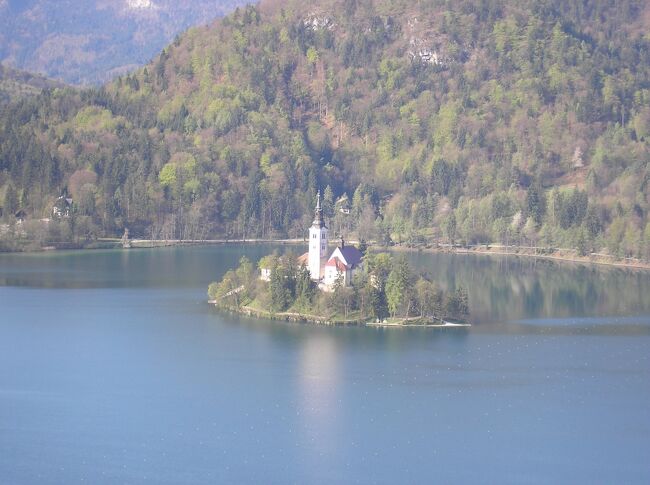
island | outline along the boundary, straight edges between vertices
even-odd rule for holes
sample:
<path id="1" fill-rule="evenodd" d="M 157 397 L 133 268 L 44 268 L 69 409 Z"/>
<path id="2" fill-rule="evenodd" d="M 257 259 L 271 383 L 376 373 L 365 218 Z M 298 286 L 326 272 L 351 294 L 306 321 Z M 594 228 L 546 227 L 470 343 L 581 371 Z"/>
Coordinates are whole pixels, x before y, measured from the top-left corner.
<path id="1" fill-rule="evenodd" d="M 424 273 L 415 271 L 404 256 L 396 257 L 386 252 L 370 252 L 362 240 L 358 247 L 346 243 L 342 236 L 333 251 L 329 253 L 329 230 L 324 220 L 319 191 L 317 197 L 314 220 L 309 230 L 309 250 L 300 256 L 291 252 L 281 255 L 276 253 L 263 257 L 256 267 L 247 257 L 242 257 L 237 268 L 227 271 L 221 280 L 210 284 L 208 290 L 209 301 L 219 309 L 265 318 L 331 324 L 349 324 L 383 326 L 420 326 L 437 327 L 468 326 L 469 300 L 467 291 L 462 286 L 445 292 Z"/>

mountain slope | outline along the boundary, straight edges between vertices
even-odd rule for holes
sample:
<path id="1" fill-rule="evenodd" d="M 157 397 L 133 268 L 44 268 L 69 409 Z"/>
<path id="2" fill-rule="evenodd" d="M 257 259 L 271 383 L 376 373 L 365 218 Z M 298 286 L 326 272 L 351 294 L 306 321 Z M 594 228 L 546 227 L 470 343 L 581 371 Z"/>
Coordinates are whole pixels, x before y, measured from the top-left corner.
<path id="1" fill-rule="evenodd" d="M 1 0 L 0 5 L 0 60 L 7 65 L 34 72 L 40 72 L 52 78 L 60 79 L 73 84 L 97 84 L 145 64 L 179 33 L 192 25 L 207 23 L 245 2 L 238 0 L 185 0 L 181 1 L 163 0 L 95 0 L 91 1 L 73 0 L 54 1 L 50 0 Z"/>
<path id="2" fill-rule="evenodd" d="M 210 27 L 192 28 L 145 68 L 96 91 L 44 95 L 38 106 L 25 102 L 6 110 L 5 120 L 25 120 L 20 126 L 4 122 L 2 164 L 4 183 L 26 188 L 23 204 L 35 214 L 46 212 L 52 194 L 66 186 L 85 201 L 80 209 L 106 232 L 120 232 L 125 225 L 137 233 L 161 237 L 303 235 L 317 187 L 328 187 L 325 204 L 335 230 L 381 240 L 486 242 L 578 248 L 582 252 L 608 250 L 619 255 L 648 257 L 650 249 L 650 178 L 648 138 L 650 131 L 650 10 L 645 2 L 631 0 L 594 2 L 469 0 L 453 2 L 323 0 L 315 4 L 265 2 L 259 7 L 241 9 Z M 333 210 L 334 201 L 342 195 L 351 200 L 351 216 Z M 41 173 L 43 182 L 36 187 L 28 174 Z M 29 135 L 41 142 L 37 147 L 21 140 Z"/>
<path id="3" fill-rule="evenodd" d="M 53 89 L 59 87 L 63 87 L 63 84 L 46 78 L 41 76 L 5 67 L 0 64 L 0 104 L 16 100 L 24 96 L 36 96 L 44 89 Z"/>

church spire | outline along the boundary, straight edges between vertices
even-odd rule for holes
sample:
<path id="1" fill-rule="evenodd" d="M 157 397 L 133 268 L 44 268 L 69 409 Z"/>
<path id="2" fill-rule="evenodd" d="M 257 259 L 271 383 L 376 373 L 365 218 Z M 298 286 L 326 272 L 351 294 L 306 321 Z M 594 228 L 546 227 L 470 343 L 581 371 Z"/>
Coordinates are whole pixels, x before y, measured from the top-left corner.
<path id="1" fill-rule="evenodd" d="M 312 280 L 316 281 L 320 281 L 321 277 L 321 271 L 324 267 L 323 258 L 327 257 L 328 235 L 328 230 L 324 220 L 321 204 L 321 196 L 319 190 L 317 196 L 315 211 L 315 217 L 311 227 L 309 229 L 309 243 L 308 266 Z"/>
<path id="2" fill-rule="evenodd" d="M 317 193 L 317 201 L 315 211 L 315 217 L 312 226 L 315 227 L 325 227 L 325 221 L 324 223 L 323 213 L 321 205 L 321 195 L 320 190 Z"/>

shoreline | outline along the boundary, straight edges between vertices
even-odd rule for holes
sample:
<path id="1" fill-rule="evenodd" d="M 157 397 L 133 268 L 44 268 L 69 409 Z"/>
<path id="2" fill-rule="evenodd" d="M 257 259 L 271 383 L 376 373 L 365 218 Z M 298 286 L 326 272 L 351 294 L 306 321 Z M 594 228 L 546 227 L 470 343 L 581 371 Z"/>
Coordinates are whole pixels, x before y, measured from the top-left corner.
<path id="1" fill-rule="evenodd" d="M 545 248 L 539 248 L 516 246 L 505 246 L 496 244 L 478 245 L 471 247 L 429 246 L 420 247 L 406 246 L 397 244 L 392 246 L 383 246 L 375 244 L 369 244 L 369 249 L 402 252 L 436 253 L 445 254 L 517 257 L 549 260 L 587 265 L 594 265 L 614 267 L 623 269 L 650 270 L 650 262 L 644 262 L 639 260 L 629 261 L 618 259 L 610 255 L 599 253 L 592 253 L 587 256 L 578 256 L 575 249 L 568 249 L 554 248 L 551 253 Z M 266 238 L 234 239 L 170 240 L 130 239 L 131 249 L 148 249 L 165 247 L 188 246 L 204 246 L 228 244 L 272 244 L 289 245 L 306 244 L 306 239 L 270 239 Z M 121 238 L 101 238 L 89 246 L 84 246 L 73 248 L 77 250 L 121 249 Z M 45 247 L 13 251 L 0 251 L 0 253 L 27 253 L 66 250 L 71 247 L 56 247 L 49 246 Z M 349 241 L 353 243 L 358 241 Z"/>
<path id="2" fill-rule="evenodd" d="M 204 246 L 240 243 L 247 244 L 262 244 L 266 243 L 271 244 L 307 244 L 307 239 L 274 239 L 252 238 L 250 239 L 218 239 L 196 240 L 162 240 L 130 239 L 131 248 L 153 248 L 160 247 L 183 246 Z"/>
<path id="3" fill-rule="evenodd" d="M 546 254 L 538 252 L 546 250 L 542 248 L 535 248 L 514 246 L 491 245 L 487 244 L 468 248 L 461 247 L 457 248 L 441 247 L 423 247 L 391 246 L 385 249 L 397 251 L 464 255 L 501 256 L 509 256 L 536 259 L 550 260 L 569 263 L 615 267 L 623 269 L 650 270 L 650 264 L 639 260 L 632 262 L 627 262 L 602 253 L 593 253 L 588 256 L 578 256 L 575 249 L 558 249 Z M 379 246 L 370 246 L 374 248 Z"/>
<path id="4" fill-rule="evenodd" d="M 212 305 L 219 311 L 226 312 L 230 314 L 241 315 L 252 318 L 269 320 L 332 326 L 353 326 L 383 328 L 464 328 L 473 326 L 469 323 L 459 323 L 444 321 L 441 323 L 423 323 L 424 318 L 420 317 L 399 318 L 395 321 L 374 322 L 363 319 L 334 319 L 319 315 L 291 312 L 283 312 L 273 313 L 269 311 L 257 309 L 246 305 L 238 308 L 229 306 L 221 305 L 215 300 L 208 300 L 208 304 Z"/>

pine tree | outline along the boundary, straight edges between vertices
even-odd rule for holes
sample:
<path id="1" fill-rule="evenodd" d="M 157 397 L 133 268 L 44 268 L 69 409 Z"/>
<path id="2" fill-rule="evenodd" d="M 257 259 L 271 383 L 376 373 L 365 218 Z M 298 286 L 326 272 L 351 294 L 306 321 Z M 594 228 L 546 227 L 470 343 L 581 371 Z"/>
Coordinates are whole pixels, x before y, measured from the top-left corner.
<path id="1" fill-rule="evenodd" d="M 325 189 L 322 202 L 322 207 L 324 216 L 329 220 L 334 217 L 334 195 L 332 190 L 329 184 Z"/>
<path id="2" fill-rule="evenodd" d="M 315 294 L 315 285 L 311 279 L 309 271 L 305 266 L 301 266 L 298 270 L 296 278 L 296 300 L 300 306 L 304 308 L 309 307 Z"/>
<path id="3" fill-rule="evenodd" d="M 17 212 L 18 208 L 18 197 L 15 189 L 13 185 L 9 184 L 6 189 L 4 198 L 3 209 L 4 213 L 7 218 L 13 216 Z"/>

